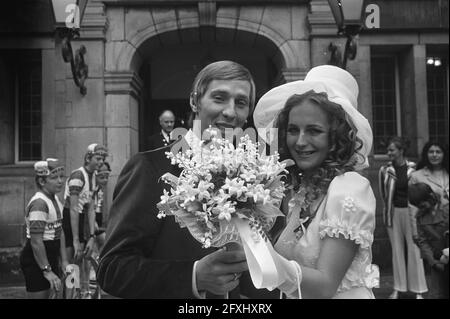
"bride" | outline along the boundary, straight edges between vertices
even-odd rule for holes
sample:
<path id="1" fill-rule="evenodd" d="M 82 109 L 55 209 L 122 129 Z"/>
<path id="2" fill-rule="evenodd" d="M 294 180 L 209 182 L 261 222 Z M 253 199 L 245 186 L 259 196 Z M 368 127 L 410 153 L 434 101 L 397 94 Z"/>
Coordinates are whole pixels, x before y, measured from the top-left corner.
<path id="1" fill-rule="evenodd" d="M 286 224 L 274 246 L 276 263 L 281 266 L 285 279 L 277 288 L 289 298 L 374 298 L 371 288 L 378 284 L 379 271 L 377 266 L 371 264 L 373 236 L 375 225 L 375 198 L 368 180 L 360 174 L 361 170 L 368 167 L 368 158 L 372 145 L 372 131 L 367 119 L 357 111 L 358 84 L 349 72 L 333 66 L 325 65 L 312 68 L 303 81 L 291 82 L 272 89 L 261 98 L 255 109 L 254 122 L 256 127 L 278 127 L 279 154 L 286 159 L 290 159 L 296 164 L 290 167 L 290 190 L 282 205 L 286 218 Z"/>

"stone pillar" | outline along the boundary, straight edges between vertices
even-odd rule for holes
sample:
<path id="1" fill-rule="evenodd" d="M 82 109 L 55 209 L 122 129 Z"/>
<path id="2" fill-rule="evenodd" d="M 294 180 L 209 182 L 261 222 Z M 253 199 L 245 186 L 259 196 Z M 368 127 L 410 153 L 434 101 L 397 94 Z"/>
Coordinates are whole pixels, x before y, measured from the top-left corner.
<path id="1" fill-rule="evenodd" d="M 414 82 L 414 88 L 412 92 L 415 96 L 416 117 L 417 133 L 418 131 L 416 143 L 419 157 L 422 149 L 425 144 L 429 139 L 428 105 L 427 90 L 426 61 L 426 45 L 422 44 L 413 45 L 413 60 L 414 66 L 413 70 Z"/>
<path id="2" fill-rule="evenodd" d="M 426 46 L 423 44 L 414 44 L 399 58 L 399 79 L 401 107 L 402 135 L 406 137 L 411 141 L 411 145 L 407 155 L 410 157 L 417 157 L 429 136 L 428 119 L 428 108 L 426 87 Z"/>
<path id="3" fill-rule="evenodd" d="M 70 64 L 62 62 L 60 38 L 58 39 L 55 51 L 57 63 L 61 66 L 62 74 L 58 72 L 55 76 L 56 84 L 55 107 L 56 105 L 57 132 L 56 137 L 57 153 L 65 159 L 66 173 L 83 165 L 83 159 L 87 146 L 92 143 L 99 143 L 106 144 L 104 129 L 104 114 L 105 100 L 103 75 L 105 50 L 104 46 L 105 34 L 108 25 L 104 10 L 104 5 L 99 1 L 90 1 L 87 5 L 80 29 L 81 37 L 72 40 L 73 54 L 82 44 L 86 47 L 85 61 L 88 66 L 88 76 L 85 82 L 87 90 L 86 96 L 81 94 L 73 79 Z"/>
<path id="4" fill-rule="evenodd" d="M 106 219 L 108 213 L 114 188 L 119 174 L 125 164 L 132 156 L 138 152 L 139 144 L 139 96 L 142 85 L 142 81 L 135 72 L 118 71 L 116 72 L 106 72 L 104 76 L 106 101 L 105 116 L 105 131 L 108 150 L 110 155 L 108 159 L 111 165 L 112 172 L 108 184 L 106 203 L 104 214 Z"/>
<path id="5" fill-rule="evenodd" d="M 366 117 L 371 125 L 373 125 L 372 118 L 373 118 L 372 111 L 372 100 L 371 77 L 371 55 L 370 46 L 359 45 L 357 49 L 356 65 L 359 67 L 359 74 L 358 83 L 359 89 L 358 108 L 361 113 Z"/>
<path id="6" fill-rule="evenodd" d="M 329 62 L 331 55 L 328 49 L 331 42 L 338 47 L 343 56 L 345 45 L 345 40 L 343 37 L 337 38 L 337 27 L 327 0 L 312 0 L 310 4 L 311 6 L 311 10 L 308 16 L 308 20 L 310 25 L 311 59 L 311 67 L 325 64 L 329 64 Z"/>

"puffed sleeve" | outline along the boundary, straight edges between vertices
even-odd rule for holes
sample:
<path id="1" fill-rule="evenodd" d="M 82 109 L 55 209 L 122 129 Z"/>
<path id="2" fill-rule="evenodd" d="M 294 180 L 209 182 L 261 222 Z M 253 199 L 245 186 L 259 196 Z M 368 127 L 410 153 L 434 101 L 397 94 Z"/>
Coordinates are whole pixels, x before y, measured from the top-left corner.
<path id="1" fill-rule="evenodd" d="M 363 248 L 370 247 L 373 241 L 373 235 L 375 227 L 375 217 L 376 201 L 369 181 L 358 173 L 354 172 L 347 172 L 342 175 L 335 177 L 329 186 L 323 215 L 319 225 L 319 231 L 321 239 L 326 236 L 338 238 L 342 234 L 346 239 L 350 239 Z"/>

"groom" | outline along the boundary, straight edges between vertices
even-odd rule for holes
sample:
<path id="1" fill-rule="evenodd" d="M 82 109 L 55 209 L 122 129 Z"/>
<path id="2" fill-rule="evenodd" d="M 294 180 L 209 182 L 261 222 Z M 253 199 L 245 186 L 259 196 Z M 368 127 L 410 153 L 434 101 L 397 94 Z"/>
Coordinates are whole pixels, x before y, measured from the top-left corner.
<path id="1" fill-rule="evenodd" d="M 165 154 L 173 148 L 184 149 L 188 140 L 183 138 L 173 144 L 162 148 L 137 154 L 128 161 L 120 174 L 114 193 L 106 235 L 106 243 L 101 253 L 97 279 L 103 290 L 112 295 L 124 298 L 219 298 L 230 291 L 230 298 L 239 298 L 238 286 L 240 282 L 241 274 L 247 270 L 244 251 L 230 251 L 201 248 L 201 244 L 194 239 L 186 228 L 181 228 L 173 217 L 157 218 L 158 210 L 156 206 L 166 186 L 159 178 L 165 173 L 170 172 L 177 176 L 181 173 L 171 165 Z M 242 127 L 253 109 L 255 101 L 255 86 L 251 75 L 245 67 L 230 61 L 220 61 L 209 64 L 201 70 L 194 81 L 190 100 L 194 124 L 202 127 L 193 127 L 193 132 L 203 131 L 211 125 L 221 130 L 223 135 L 226 128 Z M 248 291 L 256 291 L 249 279 L 247 271 L 245 285 Z"/>

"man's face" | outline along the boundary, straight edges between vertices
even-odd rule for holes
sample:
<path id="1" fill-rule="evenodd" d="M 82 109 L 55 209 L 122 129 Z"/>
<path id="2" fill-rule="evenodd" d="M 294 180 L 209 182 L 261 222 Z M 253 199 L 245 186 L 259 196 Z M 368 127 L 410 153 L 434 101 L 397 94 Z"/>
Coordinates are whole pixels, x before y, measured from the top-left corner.
<path id="1" fill-rule="evenodd" d="M 160 125 L 163 131 L 167 132 L 165 133 L 170 133 L 173 129 L 174 128 L 175 118 L 173 114 L 167 112 L 163 114 L 162 114 L 160 118 Z"/>
<path id="2" fill-rule="evenodd" d="M 101 167 L 104 161 L 105 157 L 102 155 L 94 154 L 91 158 L 88 165 L 90 170 L 92 171 L 97 170 Z"/>
<path id="3" fill-rule="evenodd" d="M 194 105 L 192 100 L 190 105 L 197 114 L 196 119 L 201 121 L 201 128 L 202 132 L 210 126 L 218 128 L 221 132 L 223 138 L 225 135 L 225 129 L 232 128 L 243 127 L 250 111 L 250 98 L 251 86 L 248 81 L 240 80 L 214 80 L 210 82 L 204 95 L 198 100 L 198 105 Z"/>
<path id="4" fill-rule="evenodd" d="M 59 193 L 62 189 L 64 180 L 64 172 L 62 171 L 58 171 L 60 172 L 50 174 L 50 175 L 45 178 L 45 182 L 42 186 L 47 192 L 51 194 L 55 194 Z"/>

